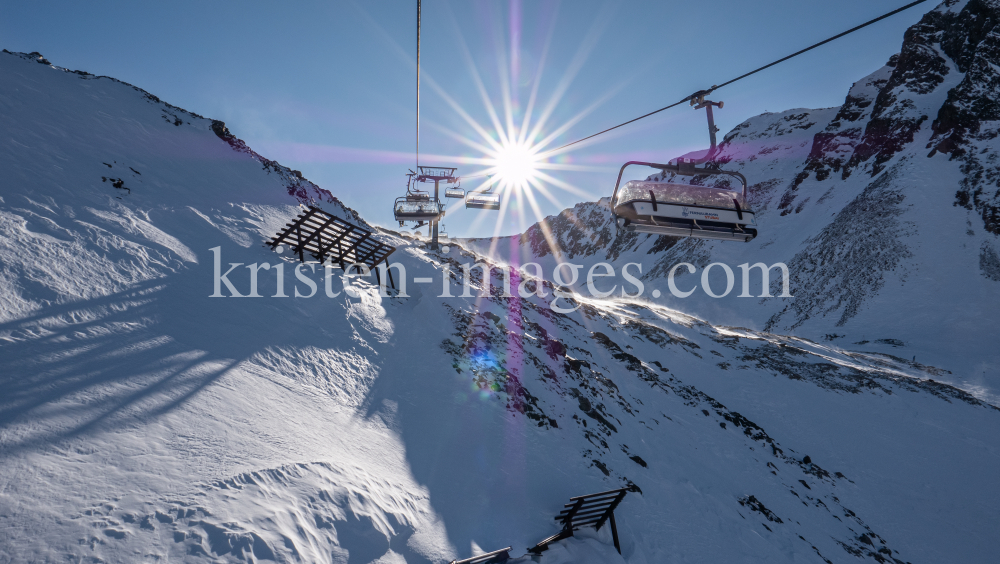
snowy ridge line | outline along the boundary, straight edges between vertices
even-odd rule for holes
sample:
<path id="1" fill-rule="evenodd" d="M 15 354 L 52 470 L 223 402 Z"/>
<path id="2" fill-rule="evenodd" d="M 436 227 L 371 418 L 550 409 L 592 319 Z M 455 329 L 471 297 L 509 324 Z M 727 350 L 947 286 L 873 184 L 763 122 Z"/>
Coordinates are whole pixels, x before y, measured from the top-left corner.
<path id="1" fill-rule="evenodd" d="M 168 108 L 188 115 L 198 119 L 207 119 L 198 114 L 173 105 L 160 99 L 156 96 L 143 89 L 121 80 L 113 77 L 102 75 L 97 75 L 81 70 L 73 70 L 55 65 L 50 62 L 38 52 L 25 53 L 21 52 L 12 52 L 3 48 L 2 53 L 13 55 L 25 60 L 39 63 L 64 72 L 78 75 L 85 78 L 92 79 L 106 79 L 119 84 L 127 86 L 139 93 L 146 99 L 152 102 L 162 104 Z"/>
<path id="2" fill-rule="evenodd" d="M 321 202 L 333 204 L 343 211 L 348 219 L 368 229 L 373 229 L 356 211 L 346 206 L 328 190 L 321 188 L 304 177 L 300 171 L 293 170 L 261 155 L 252 149 L 242 140 L 233 135 L 222 121 L 207 118 L 164 101 L 142 88 L 112 77 L 92 74 L 82 70 L 72 70 L 54 65 L 37 52 L 28 53 L 14 52 L 3 49 L 2 53 L 48 66 L 51 68 L 89 80 L 105 79 L 129 87 L 150 103 L 161 105 L 170 110 L 198 120 L 209 121 L 208 127 L 235 151 L 246 154 L 260 163 L 267 174 L 276 173 L 286 184 L 287 193 L 303 205 L 311 205 Z M 171 118 L 177 127 L 185 122 L 176 114 L 166 113 L 164 118 Z"/>
<path id="3" fill-rule="evenodd" d="M 217 136 L 228 144 L 234 151 L 247 154 L 262 164 L 263 169 L 269 174 L 274 172 L 288 183 L 287 188 L 288 195 L 293 196 L 301 205 L 310 206 L 323 202 L 337 205 L 349 215 L 348 219 L 353 221 L 357 224 L 370 230 L 375 230 L 356 211 L 346 206 L 328 190 L 319 187 L 304 177 L 300 171 L 290 169 L 273 160 L 268 159 L 253 150 L 243 141 L 231 133 L 223 121 L 211 120 L 211 129 Z"/>

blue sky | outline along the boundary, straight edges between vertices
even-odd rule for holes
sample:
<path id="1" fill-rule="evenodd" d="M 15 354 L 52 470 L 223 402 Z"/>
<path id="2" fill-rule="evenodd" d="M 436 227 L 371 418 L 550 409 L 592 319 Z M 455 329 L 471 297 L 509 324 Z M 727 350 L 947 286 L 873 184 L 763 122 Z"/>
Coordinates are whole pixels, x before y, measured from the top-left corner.
<path id="1" fill-rule="evenodd" d="M 405 171 L 414 165 L 415 0 L 264 2 L 15 2 L 5 0 L 0 21 L 0 49 L 40 52 L 56 65 L 120 78 L 190 111 L 222 121 L 259 153 L 300 171 L 375 223 L 392 226 L 392 200 L 405 190 Z M 552 110 L 538 137 L 543 138 L 578 117 L 549 147 L 555 147 L 668 104 L 697 90 L 729 79 L 904 4 L 904 0 L 782 0 L 693 2 L 576 0 L 519 2 L 423 0 L 421 164 L 459 166 L 459 173 L 472 174 L 485 166 L 467 163 L 488 156 L 478 147 L 487 144 L 472 123 L 497 138 L 483 95 L 489 98 L 503 125 L 506 93 L 514 123 L 521 124 L 533 90 L 537 87 L 533 124 L 547 106 Z M 500 224 L 498 212 L 450 211 L 444 222 L 453 237 L 517 233 L 541 215 L 553 214 L 578 202 L 610 194 L 620 163 L 637 157 L 667 159 L 708 144 L 703 113 L 681 106 L 612 133 L 558 159 L 585 169 L 548 171 L 565 189 L 546 182 L 549 198 L 533 189 L 537 210 L 526 203 L 511 205 Z M 935 5 L 929 2 L 717 92 L 727 105 L 715 115 L 723 134 L 746 118 L 766 111 L 839 106 L 851 84 L 884 64 L 900 47 L 904 30 Z"/>

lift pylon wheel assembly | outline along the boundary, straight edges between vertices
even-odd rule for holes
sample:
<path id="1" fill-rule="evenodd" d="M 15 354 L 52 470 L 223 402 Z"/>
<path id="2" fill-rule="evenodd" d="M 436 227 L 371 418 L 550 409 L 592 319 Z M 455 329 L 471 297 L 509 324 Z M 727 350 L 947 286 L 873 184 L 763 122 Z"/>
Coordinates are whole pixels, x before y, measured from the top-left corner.
<path id="1" fill-rule="evenodd" d="M 449 167 L 418 166 L 419 173 L 414 180 L 420 182 L 439 181 L 443 181 L 447 183 L 454 183 L 460 180 L 454 174 L 457 168 Z"/>

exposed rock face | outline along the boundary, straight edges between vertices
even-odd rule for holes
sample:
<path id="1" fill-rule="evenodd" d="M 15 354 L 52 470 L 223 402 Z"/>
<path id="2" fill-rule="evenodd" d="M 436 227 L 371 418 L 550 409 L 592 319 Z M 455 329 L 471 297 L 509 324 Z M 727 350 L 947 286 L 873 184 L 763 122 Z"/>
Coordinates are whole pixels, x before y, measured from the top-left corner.
<path id="1" fill-rule="evenodd" d="M 900 163 L 873 181 L 862 193 L 839 212 L 833 221 L 789 262 L 794 287 L 799 288 L 795 300 L 770 319 L 766 327 L 770 328 L 783 316 L 790 313 L 796 319 L 791 327 L 797 327 L 812 316 L 841 312 L 838 326 L 855 316 L 864 302 L 878 294 L 885 282 L 885 273 L 895 270 L 903 260 L 912 256 L 911 251 L 896 235 L 914 227 L 901 224 L 905 194 L 894 182 L 898 171 L 905 163 Z M 851 265 L 847 267 L 841 257 L 850 257 Z"/>
<path id="2" fill-rule="evenodd" d="M 864 134 L 864 125 L 870 118 L 875 98 L 887 82 L 898 57 L 894 57 L 886 66 L 858 82 L 850 89 L 844 104 L 824 131 L 815 135 L 808 161 L 802 172 L 797 175 L 793 184 L 793 191 L 813 172 L 817 180 L 826 180 L 831 174 L 840 173 L 842 179 L 848 179 L 851 169 L 845 165 L 853 155 Z"/>
<path id="3" fill-rule="evenodd" d="M 933 146 L 930 156 L 938 151 L 950 154 L 951 158 L 961 161 L 964 178 L 956 195 L 956 204 L 979 213 L 986 231 L 1000 235 L 1000 173 L 996 143 L 998 123 L 1000 119 L 1000 72 L 996 63 L 1000 60 L 1000 3 L 986 0 L 972 0 L 959 14 L 943 22 L 946 32 L 941 44 L 945 52 L 964 75 L 960 83 L 949 91 L 947 99 L 938 112 L 933 125 L 934 134 L 928 146 Z"/>

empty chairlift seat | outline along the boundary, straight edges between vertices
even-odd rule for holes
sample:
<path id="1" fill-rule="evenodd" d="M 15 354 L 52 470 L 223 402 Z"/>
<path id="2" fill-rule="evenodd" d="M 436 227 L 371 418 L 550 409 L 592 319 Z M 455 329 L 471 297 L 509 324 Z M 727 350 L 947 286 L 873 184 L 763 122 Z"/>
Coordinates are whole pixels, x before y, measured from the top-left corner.
<path id="1" fill-rule="evenodd" d="M 500 198 L 499 194 L 489 193 L 478 193 L 470 192 L 466 197 L 466 208 L 471 209 L 500 210 Z"/>
<path id="2" fill-rule="evenodd" d="M 748 206 L 743 193 L 729 189 L 674 183 L 646 181 L 629 181 L 620 189 L 614 204 L 614 214 L 623 219 L 621 223 L 623 229 L 640 233 L 725 240 L 751 241 L 757 235 L 755 214 Z"/>
<path id="3" fill-rule="evenodd" d="M 453 198 L 460 199 L 465 197 L 465 190 L 457 186 L 455 187 L 446 188 L 445 193 L 445 198 Z"/>

